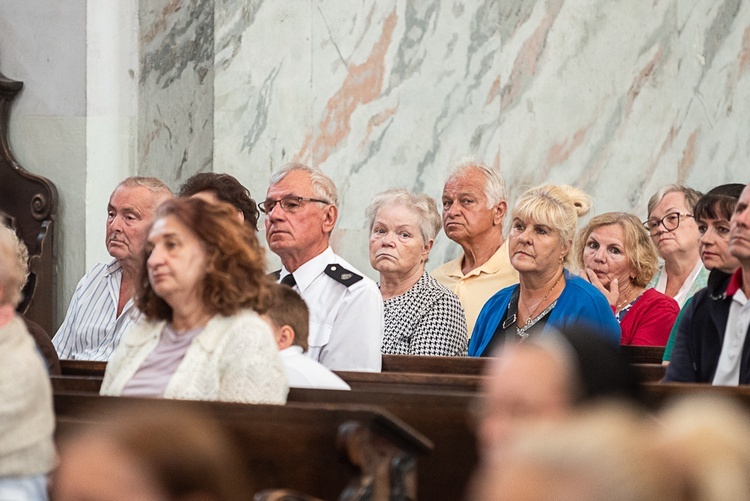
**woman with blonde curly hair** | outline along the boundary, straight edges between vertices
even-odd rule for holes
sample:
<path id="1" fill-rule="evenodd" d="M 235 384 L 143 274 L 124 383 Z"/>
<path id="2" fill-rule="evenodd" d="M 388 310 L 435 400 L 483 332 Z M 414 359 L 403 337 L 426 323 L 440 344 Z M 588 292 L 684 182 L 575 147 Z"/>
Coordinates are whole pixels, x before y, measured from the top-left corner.
<path id="1" fill-rule="evenodd" d="M 143 316 L 128 332 L 108 363 L 101 391 L 102 395 L 148 396 L 205 400 L 218 400 L 259 403 L 285 403 L 287 388 L 283 368 L 271 330 L 258 314 L 263 312 L 270 297 L 270 284 L 264 272 L 264 254 L 254 234 L 245 230 L 232 207 L 224 203 L 210 204 L 198 199 L 175 199 L 164 203 L 158 210 L 146 242 L 136 294 L 136 303 Z"/>
<path id="2" fill-rule="evenodd" d="M 524 342 L 528 337 L 543 335 L 551 329 L 563 329 L 576 325 L 585 325 L 614 343 L 620 342 L 620 329 L 605 297 L 592 284 L 566 271 L 565 264 L 569 261 L 578 218 L 588 213 L 591 201 L 585 193 L 571 186 L 546 184 L 529 190 L 518 199 L 511 214 L 512 220 L 508 242 L 511 264 L 519 273 L 520 283 L 501 290 L 489 299 L 482 309 L 470 340 L 468 356 L 489 356 L 499 346 L 507 342 Z"/>
<path id="3" fill-rule="evenodd" d="M 670 331 L 679 312 L 677 301 L 654 289 L 645 289 L 658 267 L 657 252 L 647 232 L 635 215 L 621 212 L 608 212 L 595 217 L 580 231 L 576 244 L 576 257 L 584 278 L 590 282 L 605 295 L 620 324 L 622 334 L 621 345 L 666 346 Z"/>

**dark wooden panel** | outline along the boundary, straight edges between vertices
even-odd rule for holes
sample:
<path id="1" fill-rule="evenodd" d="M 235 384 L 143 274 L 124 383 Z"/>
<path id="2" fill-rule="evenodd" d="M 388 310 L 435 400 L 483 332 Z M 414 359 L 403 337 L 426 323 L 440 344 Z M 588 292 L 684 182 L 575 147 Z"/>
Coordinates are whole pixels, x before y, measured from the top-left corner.
<path id="1" fill-rule="evenodd" d="M 10 217 L 10 224 L 28 247 L 30 276 L 24 291 L 24 300 L 19 307 L 19 311 L 38 324 L 51 336 L 54 332 L 54 308 L 56 297 L 53 251 L 56 211 L 58 196 L 56 188 L 53 183 L 45 178 L 28 172 L 17 163 L 10 149 L 8 141 L 8 128 L 11 104 L 23 87 L 23 83 L 11 80 L 0 74 L 0 210 Z"/>

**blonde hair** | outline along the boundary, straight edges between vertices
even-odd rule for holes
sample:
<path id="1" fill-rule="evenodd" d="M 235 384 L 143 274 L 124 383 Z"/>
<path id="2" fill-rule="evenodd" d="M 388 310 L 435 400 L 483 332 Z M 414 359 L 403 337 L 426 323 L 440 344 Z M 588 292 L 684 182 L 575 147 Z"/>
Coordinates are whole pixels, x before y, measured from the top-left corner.
<path id="1" fill-rule="evenodd" d="M 575 257 L 579 268 L 584 269 L 583 255 L 587 240 L 593 231 L 603 226 L 618 225 L 622 228 L 624 237 L 623 246 L 630 268 L 633 272 L 632 283 L 639 287 L 645 287 L 653 277 L 658 267 L 658 254 L 653 242 L 645 228 L 636 216 L 628 213 L 620 212 L 608 212 L 592 218 L 585 227 L 581 229 L 576 240 Z"/>
<path id="2" fill-rule="evenodd" d="M 519 197 L 511 214 L 511 218 L 517 218 L 524 221 L 529 219 L 553 229 L 558 233 L 563 244 L 571 248 L 576 231 L 578 219 L 589 212 L 591 204 L 591 198 L 584 192 L 574 187 L 567 185 L 560 185 L 546 184 L 528 190 Z M 565 257 L 566 262 L 570 260 L 570 252 Z"/>

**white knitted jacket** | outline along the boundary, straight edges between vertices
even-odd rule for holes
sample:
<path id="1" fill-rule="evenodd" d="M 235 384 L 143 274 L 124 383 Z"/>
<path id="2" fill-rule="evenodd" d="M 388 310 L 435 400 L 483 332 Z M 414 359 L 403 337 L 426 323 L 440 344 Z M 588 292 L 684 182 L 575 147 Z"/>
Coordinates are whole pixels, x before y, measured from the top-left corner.
<path id="1" fill-rule="evenodd" d="M 51 387 L 45 364 L 23 322 L 19 317 L 15 316 L 9 323 L 0 329 L 0 477 L 20 477 L 47 473 L 54 467 L 55 451 L 53 437 L 55 423 Z"/>
<path id="2" fill-rule="evenodd" d="M 206 325 L 203 331 L 194 338 L 182 361 L 166 386 L 164 397 L 178 399 L 231 401 L 238 402 L 284 404 L 288 390 L 283 366 L 274 337 L 268 325 L 252 310 L 244 310 L 230 317 L 216 315 Z M 165 325 L 165 321 L 153 322 L 141 319 L 126 332 L 108 363 L 100 394 L 119 396 L 125 386 L 148 356 L 156 347 Z"/>

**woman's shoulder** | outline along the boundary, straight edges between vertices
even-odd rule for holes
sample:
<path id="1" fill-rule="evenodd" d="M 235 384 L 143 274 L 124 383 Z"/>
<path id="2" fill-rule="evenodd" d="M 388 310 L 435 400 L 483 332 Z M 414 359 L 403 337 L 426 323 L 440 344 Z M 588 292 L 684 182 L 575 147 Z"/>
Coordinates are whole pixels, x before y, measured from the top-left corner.
<path id="1" fill-rule="evenodd" d="M 602 293 L 593 285 L 586 280 L 567 271 L 565 272 L 566 286 L 564 290 L 568 295 L 577 297 L 586 296 L 594 298 L 598 301 L 600 299 L 606 302 L 606 299 Z"/>
<path id="2" fill-rule="evenodd" d="M 679 313 L 680 308 L 678 303 L 672 298 L 660 292 L 653 288 L 644 291 L 641 297 L 638 301 L 642 301 L 644 306 L 655 307 L 663 309 L 672 310 Z"/>
<path id="3" fill-rule="evenodd" d="M 454 302 L 460 302 L 458 296 L 453 292 L 442 284 L 427 272 L 426 271 L 412 289 L 421 296 L 427 294 L 435 300 Z"/>
<path id="4" fill-rule="evenodd" d="M 243 330 L 249 327 L 264 327 L 268 325 L 266 323 L 257 312 L 248 308 L 238 310 L 233 314 L 224 316 L 222 315 L 215 315 L 209 322 L 206 328 L 217 329 L 222 329 Z"/>

